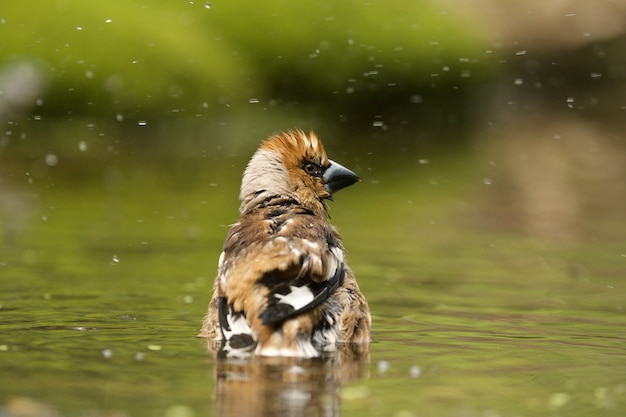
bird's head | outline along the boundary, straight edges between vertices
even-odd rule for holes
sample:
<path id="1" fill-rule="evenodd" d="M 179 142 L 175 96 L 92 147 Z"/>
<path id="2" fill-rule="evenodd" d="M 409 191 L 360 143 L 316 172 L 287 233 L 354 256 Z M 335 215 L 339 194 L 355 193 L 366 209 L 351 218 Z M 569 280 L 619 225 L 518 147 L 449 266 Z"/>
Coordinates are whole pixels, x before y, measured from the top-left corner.
<path id="1" fill-rule="evenodd" d="M 240 211 L 244 211 L 270 196 L 287 196 L 295 199 L 301 204 L 319 214 L 326 212 L 323 200 L 332 198 L 334 193 L 357 182 L 359 178 L 355 173 L 328 158 L 322 143 L 312 131 L 308 136 L 302 130 L 292 130 L 287 132 L 272 136 L 263 142 L 250 161 L 244 173 L 242 183 L 240 195 L 241 204 Z"/>

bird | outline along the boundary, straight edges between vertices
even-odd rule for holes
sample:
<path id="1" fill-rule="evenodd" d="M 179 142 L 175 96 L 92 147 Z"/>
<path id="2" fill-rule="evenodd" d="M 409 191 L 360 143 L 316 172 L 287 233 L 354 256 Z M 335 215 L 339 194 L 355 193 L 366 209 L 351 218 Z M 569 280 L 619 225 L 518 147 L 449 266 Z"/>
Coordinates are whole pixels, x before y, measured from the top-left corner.
<path id="1" fill-rule="evenodd" d="M 315 358 L 336 350 L 342 344 L 366 344 L 370 342 L 371 316 L 368 304 L 346 260 L 346 253 L 338 229 L 330 223 L 327 202 L 332 200 L 335 193 L 359 181 L 357 174 L 328 158 L 322 142 L 312 130 L 308 135 L 301 130 L 289 130 L 271 136 L 261 143 L 244 170 L 240 191 L 239 219 L 228 231 L 219 260 L 213 292 L 199 336 L 209 340 L 209 345 L 218 343 L 221 357 L 237 358 L 255 356 Z"/>

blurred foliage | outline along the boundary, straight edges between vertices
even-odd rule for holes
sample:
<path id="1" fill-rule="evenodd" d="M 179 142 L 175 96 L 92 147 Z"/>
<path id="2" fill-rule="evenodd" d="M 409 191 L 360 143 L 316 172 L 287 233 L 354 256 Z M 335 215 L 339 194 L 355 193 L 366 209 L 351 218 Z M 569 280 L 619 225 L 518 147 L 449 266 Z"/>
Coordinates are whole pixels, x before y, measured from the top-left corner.
<path id="1" fill-rule="evenodd" d="M 278 107 L 304 113 L 313 108 L 342 120 L 365 117 L 369 121 L 382 111 L 421 105 L 425 100 L 445 98 L 446 106 L 463 106 L 468 93 L 462 86 L 477 82 L 489 67 L 480 26 L 465 23 L 435 3 L 423 0 L 412 2 L 396 0 L 384 2 L 291 2 L 283 0 L 270 0 L 255 4 L 238 0 L 207 2 L 162 0 L 157 2 L 118 0 L 96 3 L 67 0 L 32 1 L 6 3 L 0 14 L 0 68 L 25 61 L 34 66 L 46 87 L 31 103 L 36 113 L 61 118 L 76 116 L 96 117 L 111 121 L 152 117 L 201 116 L 222 114 L 257 103 L 265 107 Z"/>

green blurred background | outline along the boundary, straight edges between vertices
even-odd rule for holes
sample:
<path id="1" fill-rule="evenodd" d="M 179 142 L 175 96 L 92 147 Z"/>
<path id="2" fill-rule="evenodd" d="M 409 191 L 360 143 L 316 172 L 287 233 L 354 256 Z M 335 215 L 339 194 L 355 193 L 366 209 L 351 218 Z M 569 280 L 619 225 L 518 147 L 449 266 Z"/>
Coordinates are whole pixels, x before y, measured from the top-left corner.
<path id="1" fill-rule="evenodd" d="M 268 1 L 254 6 L 242 1 L 217 2 L 177 1 L 143 2 L 113 1 L 101 4 L 61 0 L 8 3 L 3 7 L 1 52 L 4 70 L 4 90 L 10 82 L 11 65 L 28 64 L 32 73 L 13 80 L 28 83 L 36 100 L 23 99 L 22 108 L 45 117 L 92 117 L 111 122 L 122 119 L 129 121 L 223 116 L 253 105 L 327 117 L 331 121 L 356 122 L 398 113 L 410 118 L 433 112 L 432 104 L 449 117 L 467 107 L 468 100 L 506 74 L 518 72 L 527 88 L 573 92 L 574 88 L 611 83 L 621 79 L 624 61 L 622 51 L 623 28 L 606 31 L 607 18 L 623 9 L 616 3 L 599 17 L 578 5 L 545 8 L 531 2 L 502 6 L 487 3 L 491 16 L 474 11 L 471 20 L 460 4 L 442 1 L 340 2 L 306 2 Z M 531 21 L 522 35 L 506 27 L 527 20 Z M 567 33 L 562 40 L 558 36 L 559 29 Z"/>
<path id="2" fill-rule="evenodd" d="M 267 134 L 287 127 L 315 128 L 332 134 L 340 133 L 350 142 L 370 141 L 391 152 L 388 141 L 423 146 L 463 147 L 474 135 L 469 133 L 500 125 L 512 118 L 535 117 L 552 110 L 578 116 L 622 120 L 625 62 L 624 4 L 607 0 L 592 6 L 570 1 L 548 7 L 539 1 L 502 3 L 486 0 L 469 5 L 458 0 L 362 2 L 295 2 L 271 0 L 256 4 L 240 1 L 160 1 L 150 2 L 114 0 L 99 4 L 67 0 L 30 1 L 4 4 L 0 19 L 0 118 L 5 127 L 0 145 L 4 148 L 18 147 L 19 139 L 42 126 L 55 145 L 77 149 L 76 135 L 122 141 L 121 147 L 138 141 L 143 150 L 156 151 L 158 147 L 194 153 L 207 141 L 257 141 Z M 30 149 L 39 144 L 26 140 Z"/>
<path id="3" fill-rule="evenodd" d="M 153 167 L 190 181 L 207 179 L 199 173 L 233 157 L 242 165 L 264 136 L 289 128 L 315 129 L 336 158 L 359 170 L 366 181 L 378 181 L 374 175 L 399 171 L 401 167 L 447 161 L 448 166 L 473 166 L 472 182 L 492 187 L 473 198 L 485 200 L 487 224 L 512 225 L 543 237 L 572 237 L 588 207 L 585 201 L 606 201 L 594 206 L 615 208 L 623 203 L 607 202 L 606 192 L 579 188 L 589 179 L 619 183 L 625 174 L 624 137 L 626 102 L 626 4 L 608 0 L 592 5 L 571 0 L 549 5 L 538 0 L 506 3 L 484 0 L 470 4 L 457 0 L 362 2 L 295 2 L 271 0 L 256 4 L 240 1 L 112 1 L 97 3 L 66 0 L 32 1 L 5 3 L 0 13 L 0 186 L 5 190 L 4 207 L 20 205 L 7 195 L 30 179 L 64 176 L 76 181 L 91 178 L 107 183 L 112 180 L 106 168 L 118 164 Z"/>
<path id="4" fill-rule="evenodd" d="M 424 101 L 443 102 L 442 96 L 449 95 L 449 101 L 464 101 L 469 93 L 467 86 L 479 83 L 497 60 L 490 58 L 479 26 L 467 23 L 435 3 L 398 1 L 381 3 L 337 2 L 304 2 L 270 1 L 252 5 L 248 2 L 214 2 L 180 1 L 140 2 L 114 1 L 101 4 L 90 4 L 73 1 L 42 1 L 7 5 L 3 11 L 1 52 L 6 71 L 22 62 L 30 65 L 38 102 L 25 103 L 34 113 L 46 118 L 93 117 L 102 122 L 149 123 L 166 123 L 174 120 L 202 118 L 206 123 L 256 107 L 284 115 L 288 110 L 300 116 L 328 118 L 329 122 L 357 122 L 384 116 L 383 111 L 419 115 L 412 107 Z"/>

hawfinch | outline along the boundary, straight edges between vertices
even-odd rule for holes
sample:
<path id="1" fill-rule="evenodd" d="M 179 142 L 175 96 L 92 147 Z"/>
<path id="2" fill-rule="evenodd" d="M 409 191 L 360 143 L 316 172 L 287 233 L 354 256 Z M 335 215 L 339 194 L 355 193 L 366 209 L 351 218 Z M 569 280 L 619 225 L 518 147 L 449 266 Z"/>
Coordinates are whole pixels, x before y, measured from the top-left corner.
<path id="1" fill-rule="evenodd" d="M 356 174 L 328 158 L 321 142 L 313 132 L 307 135 L 299 129 L 272 136 L 261 144 L 250 160 L 243 175 L 240 193 L 240 220 L 229 229 L 219 261 L 213 296 L 199 336 L 221 343 L 220 353 L 225 357 L 270 356 L 314 357 L 335 349 L 337 343 L 369 344 L 371 319 L 368 306 L 352 272 L 345 262 L 345 253 L 338 230 L 329 223 L 325 200 L 331 200 L 334 193 L 359 181 Z"/>

